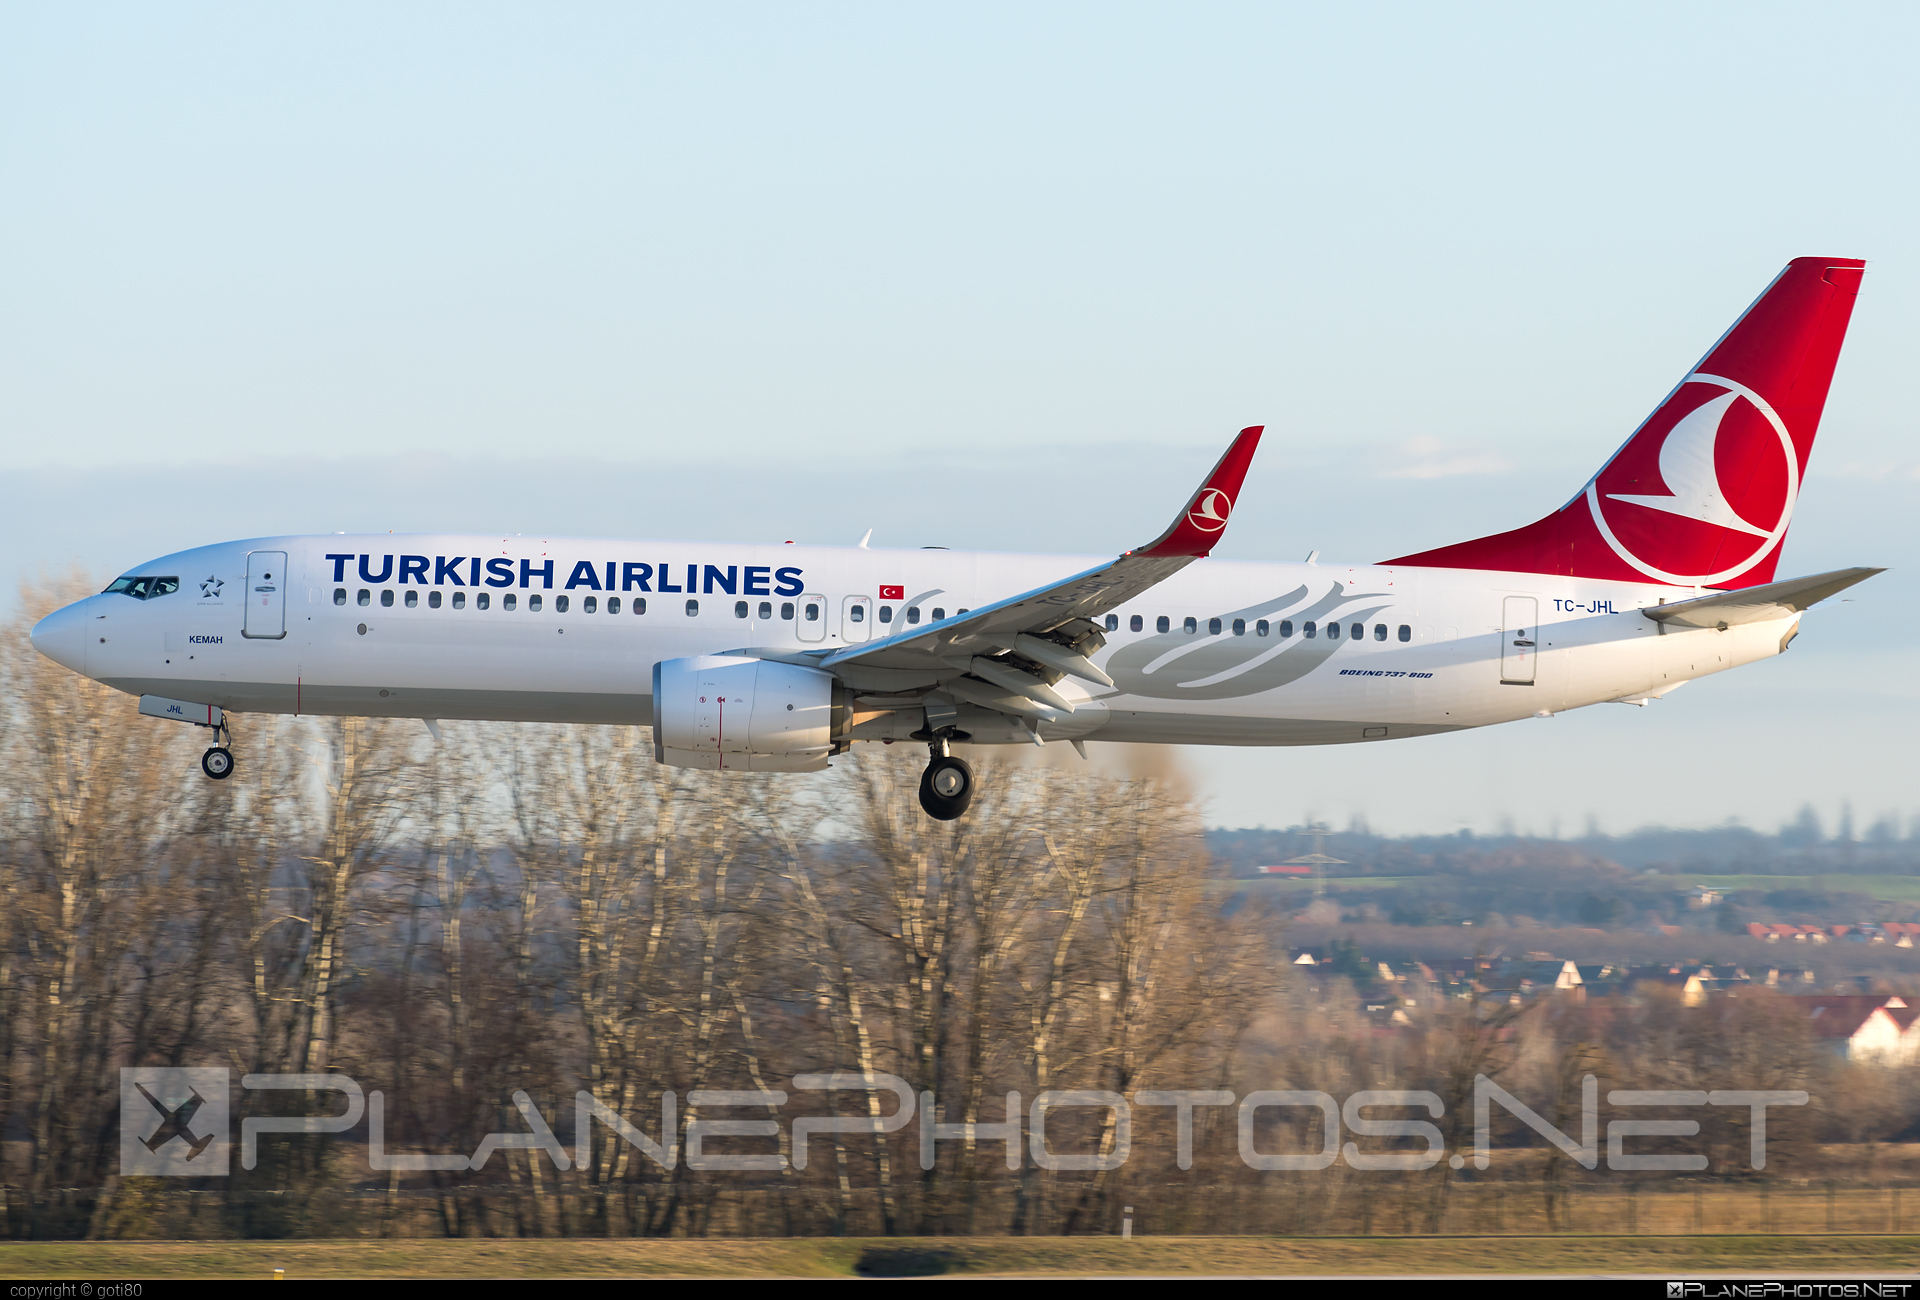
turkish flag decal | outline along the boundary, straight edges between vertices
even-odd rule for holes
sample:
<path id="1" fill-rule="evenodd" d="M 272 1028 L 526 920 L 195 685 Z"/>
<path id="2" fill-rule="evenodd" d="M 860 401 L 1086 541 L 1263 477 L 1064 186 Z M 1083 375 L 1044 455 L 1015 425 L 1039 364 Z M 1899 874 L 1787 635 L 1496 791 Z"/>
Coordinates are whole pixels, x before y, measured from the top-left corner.
<path id="1" fill-rule="evenodd" d="M 879 587 L 879 600 L 904 600 L 904 585 L 888 585 L 884 584 Z"/>

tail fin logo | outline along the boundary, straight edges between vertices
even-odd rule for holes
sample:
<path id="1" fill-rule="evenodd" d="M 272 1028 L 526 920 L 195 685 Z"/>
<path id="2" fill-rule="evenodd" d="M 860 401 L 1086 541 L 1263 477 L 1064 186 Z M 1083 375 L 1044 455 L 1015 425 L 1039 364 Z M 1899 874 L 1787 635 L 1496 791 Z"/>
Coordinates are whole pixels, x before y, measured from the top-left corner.
<path id="1" fill-rule="evenodd" d="M 1232 500 L 1225 491 L 1217 488 L 1210 488 L 1201 493 L 1187 515 L 1188 523 L 1202 532 L 1217 532 L 1224 528 L 1230 515 L 1233 504 Z"/>
<path id="2" fill-rule="evenodd" d="M 1788 429 L 1769 403 L 1745 384 L 1698 371 L 1688 377 L 1639 432 L 1589 484 L 1586 493 L 1593 519 L 1604 539 L 1620 558 L 1656 580 L 1684 585 L 1710 585 L 1739 576 L 1761 562 L 1783 538 L 1790 523 L 1799 484 L 1798 456 Z M 1720 390 L 1704 398 L 1698 384 Z"/>

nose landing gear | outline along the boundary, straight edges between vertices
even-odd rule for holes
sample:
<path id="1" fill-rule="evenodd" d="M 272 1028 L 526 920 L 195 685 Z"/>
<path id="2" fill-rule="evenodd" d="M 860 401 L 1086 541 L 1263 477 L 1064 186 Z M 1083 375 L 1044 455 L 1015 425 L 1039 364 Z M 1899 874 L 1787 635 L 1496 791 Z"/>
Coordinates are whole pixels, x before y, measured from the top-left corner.
<path id="1" fill-rule="evenodd" d="M 951 821 L 963 815 L 970 806 L 976 788 L 972 770 L 965 761 L 951 755 L 948 741 L 943 737 L 929 743 L 930 761 L 923 774 L 919 790 L 919 800 L 924 811 L 935 820 Z"/>
<path id="2" fill-rule="evenodd" d="M 223 712 L 219 722 L 211 725 L 214 732 L 215 745 L 204 752 L 201 762 L 202 770 L 207 777 L 214 780 L 226 780 L 232 773 L 237 763 L 230 747 L 233 743 L 231 729 Z"/>

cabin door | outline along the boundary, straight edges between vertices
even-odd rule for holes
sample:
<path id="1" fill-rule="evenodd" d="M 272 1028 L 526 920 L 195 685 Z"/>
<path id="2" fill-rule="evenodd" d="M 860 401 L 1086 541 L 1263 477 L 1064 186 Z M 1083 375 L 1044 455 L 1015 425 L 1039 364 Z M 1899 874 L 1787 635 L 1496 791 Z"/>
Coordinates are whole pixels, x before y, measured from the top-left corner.
<path id="1" fill-rule="evenodd" d="M 1501 642 L 1501 683 L 1534 685 L 1536 670 L 1538 599 L 1533 597 L 1506 596 L 1503 605 L 1503 628 Z"/>

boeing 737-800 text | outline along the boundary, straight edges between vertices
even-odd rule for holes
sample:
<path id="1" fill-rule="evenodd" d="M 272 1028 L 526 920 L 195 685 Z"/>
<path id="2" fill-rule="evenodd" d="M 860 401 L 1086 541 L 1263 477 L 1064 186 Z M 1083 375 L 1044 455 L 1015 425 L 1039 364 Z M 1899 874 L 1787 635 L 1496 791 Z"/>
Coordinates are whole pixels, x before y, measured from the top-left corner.
<path id="1" fill-rule="evenodd" d="M 973 798 L 974 775 L 952 746 L 1071 741 L 1269 746 L 1363 742 L 1447 732 L 1612 701 L 1643 705 L 1694 679 L 1784 652 L 1806 607 L 1879 571 L 1865 567 L 1776 582 L 1775 573 L 1863 270 L 1856 259 L 1795 259 L 1594 476 L 1560 510 L 1517 530 L 1374 564 L 1206 562 L 1236 506 L 1261 429 L 1245 429 L 1159 539 L 1105 562 L 1050 555 L 462 535 L 280 536 L 205 546 L 143 564 L 33 628 L 34 646 L 71 669 L 140 698 L 139 712 L 214 728 L 202 768 L 215 779 L 232 772 L 232 712 L 650 725 L 658 761 L 698 769 L 815 772 L 859 740 L 924 741 L 931 751 L 920 802 L 936 819 L 959 817 Z"/>

